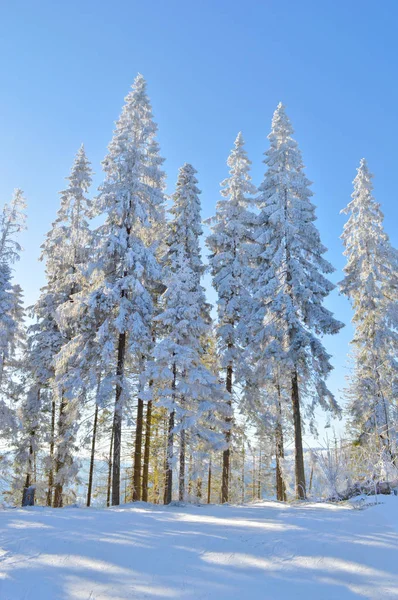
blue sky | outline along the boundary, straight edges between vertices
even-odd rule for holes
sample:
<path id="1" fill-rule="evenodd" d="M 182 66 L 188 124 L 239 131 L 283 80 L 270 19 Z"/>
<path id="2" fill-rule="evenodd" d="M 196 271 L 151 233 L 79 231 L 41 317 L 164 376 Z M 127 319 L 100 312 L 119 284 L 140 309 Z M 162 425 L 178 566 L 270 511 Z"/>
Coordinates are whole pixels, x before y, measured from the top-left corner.
<path id="1" fill-rule="evenodd" d="M 196 167 L 202 192 L 203 218 L 212 215 L 219 193 L 219 182 L 228 174 L 225 162 L 238 130 L 242 130 L 253 165 L 253 183 L 260 184 L 263 174 L 262 155 L 266 148 L 272 114 L 279 100 L 285 103 L 305 160 L 307 176 L 314 182 L 313 189 L 322 239 L 337 270 L 333 280 L 341 280 L 344 263 L 340 236 L 345 219 L 338 213 L 349 201 L 358 160 L 365 155 L 375 176 L 375 194 L 384 211 L 386 229 L 394 244 L 398 246 L 396 173 L 398 128 L 397 35 L 398 4 L 394 1 L 335 1 L 203 0 L 192 2 L 176 0 L 136 1 L 70 1 L 66 2 L 24 1 L 1 4 L 0 45 L 1 77 L 0 110 L 0 202 L 9 201 L 14 187 L 23 187 L 28 203 L 28 230 L 23 237 L 24 253 L 15 275 L 24 288 L 28 305 L 34 301 L 43 282 L 43 265 L 38 262 L 39 248 L 58 208 L 58 196 L 80 143 L 84 142 L 95 172 L 95 187 L 101 182 L 101 163 L 126 94 L 137 72 L 145 76 L 159 130 L 159 139 L 168 177 L 168 191 L 172 191 L 179 165 L 189 161 Z M 337 397 L 345 382 L 347 345 L 352 334 L 350 305 L 335 292 L 327 303 L 347 326 L 339 336 L 326 342 L 336 368 L 329 382 Z"/>

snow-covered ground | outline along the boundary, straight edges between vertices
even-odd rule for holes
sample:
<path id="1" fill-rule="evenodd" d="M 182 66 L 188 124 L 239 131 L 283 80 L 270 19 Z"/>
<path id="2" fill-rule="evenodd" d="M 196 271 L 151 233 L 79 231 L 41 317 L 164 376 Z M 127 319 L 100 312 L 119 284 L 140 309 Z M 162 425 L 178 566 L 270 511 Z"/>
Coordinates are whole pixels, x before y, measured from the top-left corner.
<path id="1" fill-rule="evenodd" d="M 380 497 L 383 504 L 360 510 L 328 504 L 285 505 L 273 502 L 242 506 L 204 506 L 170 507 L 138 506 L 107 510 L 67 508 L 58 510 L 41 508 L 0 510 L 0 600 L 45 600 L 74 599 L 85 600 L 146 598 L 272 600 L 333 600 L 398 598 L 398 497 Z"/>

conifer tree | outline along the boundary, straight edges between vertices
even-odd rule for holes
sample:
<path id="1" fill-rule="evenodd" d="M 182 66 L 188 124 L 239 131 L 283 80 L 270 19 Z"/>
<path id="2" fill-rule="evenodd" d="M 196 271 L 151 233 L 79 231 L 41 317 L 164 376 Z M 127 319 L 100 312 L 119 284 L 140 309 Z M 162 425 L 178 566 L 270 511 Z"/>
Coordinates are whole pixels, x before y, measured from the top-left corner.
<path id="1" fill-rule="evenodd" d="M 251 374 L 257 387 L 261 386 L 272 361 L 279 369 L 278 378 L 288 382 L 291 396 L 295 441 L 295 460 L 296 494 L 298 498 L 305 498 L 306 494 L 302 433 L 302 407 L 306 398 L 311 399 L 310 410 L 318 403 L 325 409 L 338 412 L 337 403 L 324 382 L 331 369 L 330 358 L 319 339 L 320 335 L 337 333 L 342 326 L 323 305 L 323 301 L 335 286 L 324 276 L 333 272 L 333 268 L 323 256 L 327 249 L 322 245 L 315 223 L 315 207 L 311 201 L 310 183 L 304 174 L 301 154 L 296 141 L 292 138 L 293 130 L 283 105 L 279 104 L 273 116 L 271 132 L 269 136 L 270 146 L 266 153 L 265 163 L 268 168 L 257 199 L 259 213 L 254 233 L 253 308 L 249 324 L 251 342 L 248 349 L 254 369 Z"/>
<path id="2" fill-rule="evenodd" d="M 253 215 L 250 210 L 252 196 L 257 192 L 250 180 L 250 162 L 244 148 L 244 141 L 241 133 L 239 133 L 227 162 L 230 169 L 230 176 L 222 182 L 222 199 L 217 204 L 215 217 L 209 220 L 212 231 L 206 242 L 211 252 L 210 263 L 213 284 L 218 294 L 217 308 L 218 312 L 217 334 L 221 356 L 221 365 L 225 372 L 226 389 L 230 397 L 229 404 L 232 405 L 234 371 L 239 367 L 242 371 L 242 340 L 246 338 L 245 327 L 245 317 L 250 305 L 250 293 L 248 288 L 249 276 L 249 262 L 250 254 L 248 246 L 251 240 L 251 231 L 253 220 Z M 225 434 L 227 445 L 223 455 L 222 502 L 228 502 L 230 459 L 230 422 Z"/>
<path id="3" fill-rule="evenodd" d="M 342 237 L 345 247 L 346 265 L 344 269 L 345 276 L 340 285 L 342 291 L 351 301 L 354 312 L 353 323 L 356 330 L 352 342 L 353 349 L 354 367 L 347 392 L 350 399 L 349 411 L 351 415 L 354 428 L 359 434 L 362 441 L 365 434 L 376 434 L 391 459 L 395 451 L 392 444 L 395 438 L 394 421 L 394 401 L 398 387 L 398 309 L 398 254 L 392 247 L 383 226 L 383 215 L 379 205 L 373 197 L 372 175 L 369 171 L 366 160 L 362 158 L 354 183 L 354 190 L 351 201 L 343 212 L 349 215 Z"/>
<path id="4" fill-rule="evenodd" d="M 20 257 L 21 247 L 18 241 L 18 236 L 25 227 L 25 210 L 26 206 L 21 189 L 16 189 L 10 204 L 5 205 L 0 217 L 0 395 L 0 429 L 5 433 L 11 433 L 15 426 L 14 412 L 9 408 L 9 402 L 14 384 L 12 374 L 17 362 L 16 354 L 18 349 L 22 350 L 24 313 L 22 299 L 22 292 L 20 286 L 12 283 L 12 266 Z"/>
<path id="5" fill-rule="evenodd" d="M 41 259 L 45 261 L 47 282 L 33 310 L 37 322 L 30 327 L 30 345 L 31 367 L 37 379 L 37 385 L 51 387 L 51 423 L 49 469 L 49 483 L 48 502 L 51 503 L 52 489 L 54 485 L 54 507 L 60 507 L 63 503 L 63 487 L 77 473 L 73 458 L 73 447 L 77 424 L 77 400 L 73 393 L 73 389 L 65 384 L 63 365 L 56 359 L 62 348 L 74 335 L 75 323 L 59 320 L 59 313 L 64 305 L 73 302 L 73 296 L 82 290 L 87 265 L 90 236 L 88 222 L 88 217 L 91 211 L 91 204 L 86 195 L 91 183 L 91 169 L 82 145 L 77 154 L 68 179 L 68 186 L 61 194 L 61 205 L 56 219 L 47 235 L 43 245 Z M 58 409 L 58 416 L 54 413 Z"/>
<path id="6" fill-rule="evenodd" d="M 146 89 L 146 83 L 142 75 L 138 75 L 130 92 L 127 96 L 103 165 L 105 180 L 96 201 L 95 214 L 102 216 L 105 221 L 96 232 L 99 246 L 93 273 L 96 282 L 86 300 L 92 313 L 97 315 L 97 342 L 101 350 L 101 362 L 108 367 L 104 375 L 104 382 L 112 381 L 115 388 L 115 401 L 113 435 L 112 505 L 120 504 L 120 465 L 123 406 L 129 393 L 129 386 L 126 376 L 126 360 L 133 362 L 138 373 L 138 408 L 141 412 L 148 384 L 145 368 L 146 358 L 151 355 L 153 343 L 152 338 L 153 293 L 162 277 L 161 270 L 155 256 L 156 248 L 151 234 L 163 220 L 164 178 L 156 137 L 157 128 L 153 120 L 151 108 Z M 116 361 L 116 372 L 110 372 Z"/>
<path id="7" fill-rule="evenodd" d="M 155 348 L 154 380 L 158 388 L 159 403 L 169 411 L 167 468 L 164 501 L 167 505 L 172 499 L 174 456 L 174 436 L 189 431 L 191 438 L 200 439 L 207 449 L 219 449 L 223 447 L 223 438 L 218 434 L 220 427 L 225 426 L 225 398 L 216 376 L 208 369 L 203 361 L 203 339 L 209 327 L 203 317 L 203 309 L 205 302 L 204 289 L 198 284 L 197 275 L 190 267 L 189 261 L 182 249 L 175 258 L 166 279 L 167 290 L 162 296 L 164 311 L 155 319 L 161 324 L 164 335 Z M 179 493 L 180 500 L 185 498 L 185 454 L 180 456 Z"/>
<path id="8" fill-rule="evenodd" d="M 172 216 L 166 237 L 166 251 L 163 258 L 167 289 L 162 298 L 160 314 L 155 319 L 161 337 L 155 352 L 156 359 L 154 380 L 161 388 L 160 401 L 169 411 L 168 461 L 164 502 L 171 502 L 172 484 L 174 435 L 178 431 L 180 443 L 179 472 L 179 500 L 185 499 L 187 433 L 193 445 L 195 439 L 203 439 L 205 447 L 214 438 L 216 444 L 220 443 L 211 426 L 212 419 L 206 424 L 205 415 L 209 418 L 212 405 L 215 421 L 219 416 L 218 400 L 223 397 L 217 379 L 203 362 L 205 337 L 209 332 L 210 321 L 209 310 L 201 280 L 204 269 L 201 257 L 199 238 L 202 233 L 199 196 L 200 192 L 197 187 L 196 170 L 189 164 L 184 164 L 180 170 L 170 212 Z"/>

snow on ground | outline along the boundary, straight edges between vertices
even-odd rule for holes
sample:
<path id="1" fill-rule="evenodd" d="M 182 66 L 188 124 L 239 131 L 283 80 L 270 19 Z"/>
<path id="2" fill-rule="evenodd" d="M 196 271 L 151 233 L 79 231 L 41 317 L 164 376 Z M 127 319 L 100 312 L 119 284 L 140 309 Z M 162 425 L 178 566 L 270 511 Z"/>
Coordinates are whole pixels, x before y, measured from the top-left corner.
<path id="1" fill-rule="evenodd" d="M 348 505 L 310 504 L 285 505 L 274 502 L 240 506 L 212 506 L 162 507 L 138 505 L 106 510 L 69 508 L 61 509 L 8 509 L 0 511 L 0 600 L 84 600 L 148 598 L 154 599 L 277 600 L 298 599 L 313 600 L 345 600 L 357 598 L 398 599 L 398 497 L 380 497 L 383 504 L 357 511 Z"/>

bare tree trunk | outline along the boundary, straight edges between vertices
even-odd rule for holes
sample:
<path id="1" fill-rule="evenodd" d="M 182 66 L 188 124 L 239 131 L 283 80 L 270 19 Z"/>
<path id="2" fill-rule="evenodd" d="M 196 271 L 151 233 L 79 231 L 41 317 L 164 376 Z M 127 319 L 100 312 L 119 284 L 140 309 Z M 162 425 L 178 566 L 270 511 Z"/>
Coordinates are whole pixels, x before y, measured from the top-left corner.
<path id="1" fill-rule="evenodd" d="M 257 499 L 261 499 L 261 466 L 262 456 L 261 449 L 260 447 L 259 454 L 258 475 L 257 497 Z"/>
<path id="2" fill-rule="evenodd" d="M 97 402 L 97 397 L 96 402 L 94 418 L 93 429 L 92 441 L 91 450 L 90 464 L 89 473 L 88 490 L 87 497 L 87 507 L 91 506 L 91 500 L 93 479 L 94 467 L 95 454 L 96 436 L 97 430 L 98 414 L 99 408 Z"/>
<path id="3" fill-rule="evenodd" d="M 172 500 L 173 473 L 172 464 L 174 435 L 173 431 L 174 429 L 174 425 L 175 411 L 171 410 L 169 417 L 168 432 L 167 455 L 167 459 L 166 480 L 164 494 L 164 504 L 170 504 Z"/>
<path id="4" fill-rule="evenodd" d="M 170 412 L 169 419 L 168 427 L 167 450 L 167 460 L 166 477 L 164 495 L 164 504 L 170 504 L 172 500 L 173 472 L 172 463 L 173 455 L 174 433 L 175 417 L 175 413 L 174 409 Z M 173 396 L 173 404 L 175 400 L 175 392 L 177 376 L 176 364 L 174 362 L 173 367 L 173 380 L 172 384 Z"/>
<path id="5" fill-rule="evenodd" d="M 208 477 L 207 496 L 207 503 L 210 504 L 211 502 L 211 489 L 212 469 L 212 464 L 211 455 L 209 461 L 208 473 Z"/>
<path id="6" fill-rule="evenodd" d="M 110 506 L 111 494 L 112 471 L 112 462 L 113 450 L 114 430 L 112 425 L 112 427 L 109 456 L 108 467 L 108 471 L 107 492 L 107 497 L 106 506 L 108 507 Z"/>
<path id="7" fill-rule="evenodd" d="M 295 371 L 292 378 L 292 403 L 295 439 L 295 468 L 296 490 L 296 497 L 299 499 L 306 499 L 306 489 L 305 476 L 303 452 L 301 422 L 300 407 L 300 403 L 297 372 Z"/>
<path id="8" fill-rule="evenodd" d="M 311 494 L 313 478 L 314 468 L 312 464 L 310 475 L 309 489 L 309 493 Z"/>
<path id="9" fill-rule="evenodd" d="M 66 405 L 66 400 L 63 392 L 62 392 L 60 408 L 59 412 L 58 429 L 60 441 L 60 445 L 64 444 L 63 443 L 64 427 L 64 421 Z M 63 505 L 63 483 L 57 480 L 55 487 L 53 504 L 54 508 L 61 508 Z M 60 448 L 58 447 L 57 455 L 55 463 L 55 472 L 57 477 L 63 465 L 63 461 L 60 455 Z"/>
<path id="10" fill-rule="evenodd" d="M 138 398 L 135 444 L 134 457 L 133 480 L 133 501 L 137 501 L 141 500 L 141 482 L 142 450 L 143 424 L 143 416 L 144 404 L 142 399 Z"/>
<path id="11" fill-rule="evenodd" d="M 152 407 L 152 400 L 149 400 L 147 404 L 146 419 L 145 435 L 144 458 L 143 472 L 142 493 L 142 500 L 148 503 L 148 490 L 149 468 L 150 455 L 151 433 Z"/>
<path id="12" fill-rule="evenodd" d="M 197 491 L 196 493 L 198 501 L 201 501 L 202 497 L 202 479 L 200 476 L 197 480 Z"/>
<path id="13" fill-rule="evenodd" d="M 229 496 L 229 486 L 230 464 L 230 448 L 231 432 L 229 428 L 225 431 L 225 439 L 227 444 L 227 448 L 223 452 L 222 484 L 221 502 L 224 503 L 228 502 Z M 228 401 L 228 405 L 232 408 L 232 384 L 233 370 L 231 365 L 227 366 L 226 389 L 228 393 L 229 393 L 231 397 Z M 229 425 L 232 420 L 229 416 L 226 421 Z"/>
<path id="14" fill-rule="evenodd" d="M 278 383 L 277 417 L 275 429 L 276 457 L 276 488 L 277 500 L 282 501 L 287 501 L 286 488 L 284 480 L 282 462 L 284 458 L 284 444 L 283 440 L 282 417 L 282 412 L 280 394 L 280 387 Z"/>
<path id="15" fill-rule="evenodd" d="M 252 454 L 253 458 L 253 462 L 252 479 L 252 498 L 253 502 L 255 500 L 256 490 L 256 461 L 255 452 L 254 449 Z"/>
<path id="16" fill-rule="evenodd" d="M 119 505 L 120 503 L 120 472 L 121 450 L 122 416 L 122 381 L 124 374 L 125 355 L 126 345 L 126 333 L 120 333 L 118 341 L 118 349 L 116 375 L 117 377 L 114 414 L 113 427 L 113 455 L 112 478 L 112 506 Z"/>
<path id="17" fill-rule="evenodd" d="M 179 468 L 179 501 L 185 501 L 185 463 L 186 441 L 186 434 L 184 430 L 181 430 L 180 435 L 180 445 Z"/>
<path id="18" fill-rule="evenodd" d="M 243 443 L 242 456 L 242 503 L 246 502 L 245 501 L 245 446 Z"/>
<path id="19" fill-rule="evenodd" d="M 35 493 L 34 489 L 30 490 L 31 484 L 31 477 L 33 465 L 33 440 L 35 433 L 32 429 L 30 436 L 29 453 L 27 469 L 25 481 L 22 498 L 22 507 L 29 506 L 33 506 L 35 502 Z"/>
<path id="20" fill-rule="evenodd" d="M 50 445 L 50 463 L 48 477 L 48 488 L 46 500 L 46 506 L 52 506 L 53 486 L 54 481 L 53 468 L 54 451 L 55 443 L 55 423 L 56 405 L 54 396 L 52 401 L 51 416 L 51 422 Z"/>

